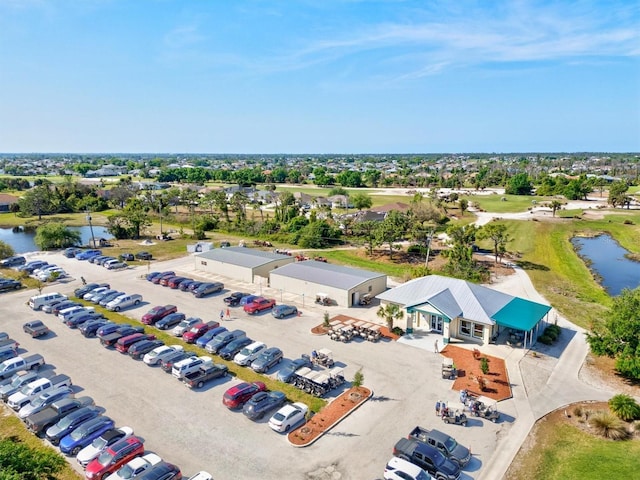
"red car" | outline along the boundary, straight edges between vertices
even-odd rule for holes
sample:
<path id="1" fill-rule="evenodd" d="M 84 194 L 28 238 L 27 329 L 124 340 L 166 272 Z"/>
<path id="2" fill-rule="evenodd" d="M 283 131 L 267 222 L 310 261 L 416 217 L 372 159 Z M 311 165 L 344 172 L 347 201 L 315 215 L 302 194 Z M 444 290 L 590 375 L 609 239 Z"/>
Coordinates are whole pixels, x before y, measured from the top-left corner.
<path id="1" fill-rule="evenodd" d="M 175 273 L 172 271 L 166 271 L 168 272 L 163 272 L 151 278 L 151 282 L 154 284 L 159 284 L 162 279 L 166 279 L 166 278 L 175 276 Z"/>
<path id="2" fill-rule="evenodd" d="M 88 480 L 100 480 L 114 472 L 134 458 L 144 454 L 144 441 L 140 438 L 136 436 L 132 436 L 119 441 L 107 448 L 88 464 L 86 468 L 85 475 Z"/>
<path id="3" fill-rule="evenodd" d="M 167 287 L 169 284 L 169 282 L 178 277 L 175 275 L 170 275 L 172 276 L 167 276 L 161 277 L 158 283 L 162 286 L 163 286 Z"/>
<path id="4" fill-rule="evenodd" d="M 172 289 L 176 289 L 179 288 L 180 284 L 184 281 L 191 280 L 186 277 L 177 276 L 169 279 L 167 283 L 167 286 Z"/>
<path id="5" fill-rule="evenodd" d="M 211 329 L 219 327 L 219 323 L 215 321 L 211 321 L 206 323 L 199 323 L 183 334 L 182 338 L 185 342 L 190 343 L 195 343 L 197 339 L 203 335 Z"/>
<path id="6" fill-rule="evenodd" d="M 135 343 L 145 340 L 155 340 L 156 337 L 154 335 L 141 333 L 134 333 L 134 334 L 121 338 L 117 341 L 115 349 L 122 353 L 127 353 L 130 347 Z"/>
<path id="7" fill-rule="evenodd" d="M 251 383 L 243 382 L 228 389 L 223 396 L 223 404 L 230 409 L 240 409 L 252 396 L 261 391 L 266 391 L 266 387 L 264 383 L 260 382 Z"/>
<path id="8" fill-rule="evenodd" d="M 167 305 L 163 306 L 157 306 L 153 308 L 144 315 L 142 316 L 141 321 L 143 324 L 150 325 L 155 324 L 159 320 L 172 313 L 177 312 L 177 307 L 174 305 Z"/>
<path id="9" fill-rule="evenodd" d="M 256 297 L 251 303 L 247 304 L 243 307 L 245 312 L 250 314 L 254 314 L 261 311 L 266 310 L 273 308 L 276 304 L 275 299 L 267 299 L 263 297 Z"/>

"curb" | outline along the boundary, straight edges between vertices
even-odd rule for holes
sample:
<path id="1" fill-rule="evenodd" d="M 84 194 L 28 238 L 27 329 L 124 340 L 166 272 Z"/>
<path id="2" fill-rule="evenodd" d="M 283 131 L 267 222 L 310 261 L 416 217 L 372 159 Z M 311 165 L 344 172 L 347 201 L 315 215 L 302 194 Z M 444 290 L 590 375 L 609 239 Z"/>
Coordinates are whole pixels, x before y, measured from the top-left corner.
<path id="1" fill-rule="evenodd" d="M 337 419 L 334 423 L 329 426 L 321 433 L 310 441 L 306 443 L 301 445 L 293 444 L 289 439 L 289 435 L 299 429 L 297 429 L 287 434 L 287 440 L 290 445 L 296 448 L 303 448 L 312 445 L 343 420 L 367 402 L 374 394 L 373 390 L 369 389 L 371 393 L 365 399 L 353 408 L 347 412 L 341 417 Z M 305 426 L 303 425 L 297 428 L 302 428 Z"/>

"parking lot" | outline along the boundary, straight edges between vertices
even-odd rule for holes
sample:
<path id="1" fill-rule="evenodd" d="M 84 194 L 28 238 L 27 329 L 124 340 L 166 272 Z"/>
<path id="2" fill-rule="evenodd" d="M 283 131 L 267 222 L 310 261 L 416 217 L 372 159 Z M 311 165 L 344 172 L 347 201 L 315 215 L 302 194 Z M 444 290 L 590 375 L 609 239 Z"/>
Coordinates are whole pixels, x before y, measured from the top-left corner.
<path id="1" fill-rule="evenodd" d="M 201 391 L 192 391 L 164 372 L 102 347 L 96 339 L 86 339 L 50 315 L 32 311 L 24 304 L 35 291 L 2 294 L 0 302 L 0 331 L 6 331 L 31 353 L 41 353 L 59 372 L 68 374 L 85 395 L 91 395 L 120 426 L 129 425 L 146 440 L 146 448 L 181 467 L 185 476 L 206 469 L 217 479 L 357 479 L 380 478 L 396 441 L 417 425 L 444 430 L 472 450 L 474 457 L 461 478 L 476 478 L 496 448 L 497 441 L 506 436 L 512 423 L 508 421 L 493 423 L 471 417 L 467 427 L 446 425 L 435 415 L 434 406 L 437 400 L 457 401 L 457 393 L 450 389 L 451 383 L 440 376 L 441 355 L 391 341 L 338 343 L 325 336 L 313 336 L 309 329 L 322 322 L 323 308 L 297 305 L 303 312 L 300 317 L 278 320 L 267 313 L 250 317 L 237 307 L 231 309 L 232 318 L 223 326 L 244 329 L 249 337 L 281 348 L 288 359 L 325 347 L 333 350 L 337 366 L 343 366 L 348 380 L 362 367 L 366 386 L 373 390 L 374 397 L 312 446 L 298 449 L 288 444 L 286 436 L 277 434 L 266 425 L 268 418 L 253 423 L 240 412 L 231 412 L 222 405 L 222 394 L 236 379 L 214 381 Z M 239 290 L 264 294 L 255 286 L 234 284 L 220 275 L 227 288 L 220 294 L 198 300 L 188 293 L 155 285 L 142 279 L 149 269 L 147 265 L 120 271 L 109 271 L 99 266 L 66 258 L 59 254 L 42 254 L 47 261 L 61 265 L 74 277 L 73 281 L 48 287 L 44 290 L 69 294 L 80 285 L 81 275 L 88 282 L 109 282 L 112 287 L 130 293 L 141 293 L 145 301 L 141 306 L 123 313 L 137 320 L 154 305 L 172 303 L 188 316 L 197 316 L 207 320 L 218 320 L 221 309 L 227 311 L 221 299 L 230 291 Z M 160 263 L 151 262 L 150 270 L 171 270 L 197 278 L 192 257 Z M 43 319 L 55 335 L 32 340 L 22 333 L 21 324 L 32 319 Z M 356 317 L 361 312 L 371 319 L 372 312 L 358 309 L 330 310 L 331 314 L 345 313 Z M 516 417 L 508 400 L 499 404 L 500 410 Z"/>

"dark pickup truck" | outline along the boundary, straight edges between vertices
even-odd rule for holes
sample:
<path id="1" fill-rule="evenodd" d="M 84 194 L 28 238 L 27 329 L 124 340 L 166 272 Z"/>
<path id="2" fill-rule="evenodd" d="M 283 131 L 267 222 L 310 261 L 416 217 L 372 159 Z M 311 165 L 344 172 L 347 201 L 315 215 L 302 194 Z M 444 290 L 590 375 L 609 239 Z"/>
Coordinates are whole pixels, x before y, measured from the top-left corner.
<path id="1" fill-rule="evenodd" d="M 438 450 L 446 457 L 461 467 L 463 467 L 468 464 L 471 458 L 471 453 L 469 449 L 460 444 L 452 437 L 438 430 L 433 429 L 431 430 L 417 426 L 408 435 L 409 439 L 416 439 L 422 442 L 430 445 Z"/>
<path id="2" fill-rule="evenodd" d="M 212 364 L 186 375 L 183 379 L 185 385 L 190 388 L 202 388 L 204 384 L 214 379 L 222 377 L 228 374 L 228 366 L 221 364 Z"/>
<path id="3" fill-rule="evenodd" d="M 34 320 L 26 323 L 23 326 L 23 331 L 29 335 L 33 338 L 43 336 L 48 334 L 50 330 L 42 321 L 38 320 Z"/>
<path id="4" fill-rule="evenodd" d="M 55 402 L 43 410 L 32 415 L 26 416 L 25 421 L 26 425 L 29 430 L 39 436 L 41 436 L 47 428 L 54 424 L 63 417 L 85 406 L 93 406 L 94 402 L 91 397 L 86 396 L 78 398 L 65 398 Z"/>
<path id="5" fill-rule="evenodd" d="M 101 344 L 106 347 L 110 347 L 115 346 L 118 340 L 124 337 L 131 335 L 135 333 L 144 333 L 144 327 L 140 326 L 135 327 L 131 326 L 127 326 L 121 328 L 115 332 L 102 337 L 100 339 Z"/>

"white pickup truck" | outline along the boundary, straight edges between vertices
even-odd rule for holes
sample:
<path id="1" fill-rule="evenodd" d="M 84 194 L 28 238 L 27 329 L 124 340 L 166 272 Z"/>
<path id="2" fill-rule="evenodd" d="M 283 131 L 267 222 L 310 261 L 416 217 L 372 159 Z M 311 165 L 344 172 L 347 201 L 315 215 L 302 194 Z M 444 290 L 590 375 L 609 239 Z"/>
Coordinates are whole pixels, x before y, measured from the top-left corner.
<path id="1" fill-rule="evenodd" d="M 61 386 L 72 386 L 72 380 L 66 375 L 60 374 L 49 379 L 43 378 L 30 383 L 26 385 L 19 391 L 9 397 L 7 403 L 13 410 L 17 411 L 38 395 L 40 394 Z"/>
<path id="2" fill-rule="evenodd" d="M 178 362 L 173 366 L 172 370 L 172 374 L 175 378 L 182 379 L 188 374 L 196 371 L 202 367 L 209 366 L 213 366 L 213 361 L 211 357 L 205 356 L 199 357 L 193 357 L 182 360 Z"/>
<path id="3" fill-rule="evenodd" d="M 6 360 L 0 364 L 0 380 L 7 378 L 20 371 L 33 370 L 37 370 L 46 363 L 44 359 L 40 354 L 35 354 L 27 357 L 23 357 L 19 356 Z"/>

